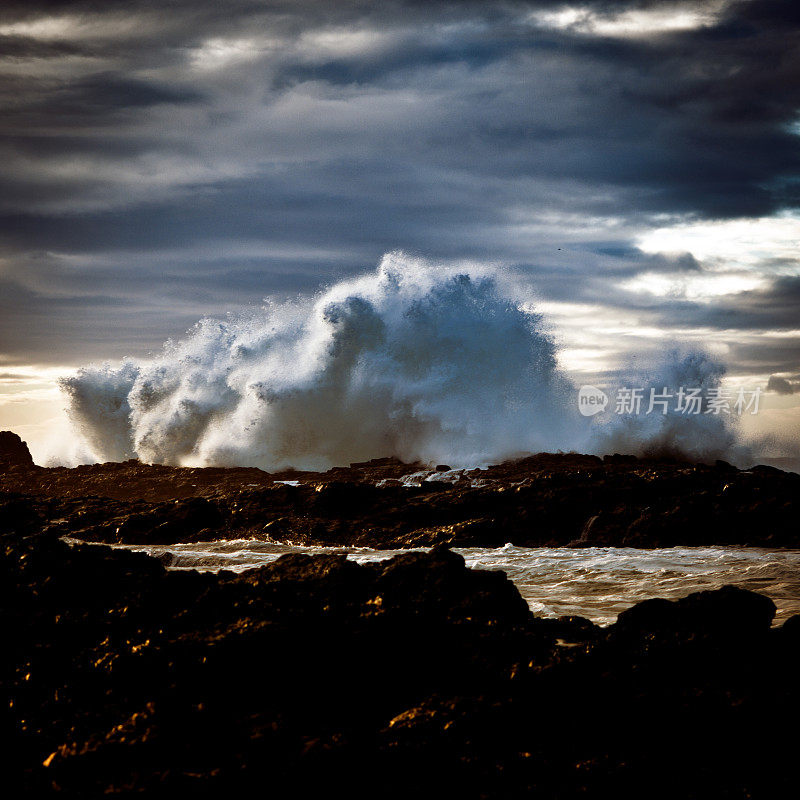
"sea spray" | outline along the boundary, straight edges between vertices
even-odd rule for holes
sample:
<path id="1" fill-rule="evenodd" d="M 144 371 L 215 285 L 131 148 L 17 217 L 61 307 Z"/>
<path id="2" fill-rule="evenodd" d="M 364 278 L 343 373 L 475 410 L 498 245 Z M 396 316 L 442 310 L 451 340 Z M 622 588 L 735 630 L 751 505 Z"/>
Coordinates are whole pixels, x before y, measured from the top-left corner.
<path id="1" fill-rule="evenodd" d="M 556 347 L 540 316 L 531 309 L 529 297 L 490 271 L 445 269 L 397 252 L 384 257 L 377 271 L 354 280 L 341 282 L 313 297 L 265 306 L 262 310 L 237 317 L 201 320 L 182 340 L 168 342 L 154 359 L 86 367 L 60 383 L 70 401 L 69 414 L 74 427 L 96 460 L 140 459 L 151 463 L 320 469 L 391 454 L 404 460 L 464 467 L 480 466 L 528 452 L 571 451 L 743 460 L 730 419 L 708 414 L 615 414 L 612 406 L 600 418 L 588 419 L 577 412 L 578 389 L 558 366 Z M 675 391 L 681 387 L 719 388 L 725 367 L 702 352 L 674 350 L 648 370 L 631 372 L 619 385 Z"/>
<path id="2" fill-rule="evenodd" d="M 616 408 L 613 402 L 609 408 L 611 419 L 598 419 L 590 447 L 593 453 L 622 453 L 655 458 L 674 457 L 702 461 L 725 459 L 744 464 L 752 458 L 749 450 L 740 443 L 735 426 L 735 417 L 720 410 L 717 414 L 709 398 L 722 387 L 722 380 L 726 371 L 724 364 L 703 351 L 669 347 L 662 357 L 647 367 L 628 370 L 623 379 L 610 389 L 611 398 L 619 398 L 626 389 L 640 391 L 642 407 L 634 411 Z M 691 389 L 699 394 L 698 404 L 689 407 L 680 400 Z M 669 399 L 659 404 L 658 397 Z M 651 393 L 656 402 L 650 405 Z"/>
<path id="3" fill-rule="evenodd" d="M 315 298 L 284 305 L 273 305 L 259 314 L 225 320 L 203 320 L 181 341 L 168 343 L 160 355 L 148 361 L 88 367 L 61 383 L 70 399 L 70 418 L 99 460 L 137 457 L 147 462 L 210 465 L 251 465 L 269 469 L 290 467 L 318 469 L 384 455 L 470 467 L 529 451 L 580 449 L 588 439 L 589 426 L 574 407 L 574 386 L 558 368 L 554 343 L 544 330 L 541 318 L 508 293 L 492 275 L 447 271 L 397 253 L 386 256 L 375 274 L 335 285 Z"/>

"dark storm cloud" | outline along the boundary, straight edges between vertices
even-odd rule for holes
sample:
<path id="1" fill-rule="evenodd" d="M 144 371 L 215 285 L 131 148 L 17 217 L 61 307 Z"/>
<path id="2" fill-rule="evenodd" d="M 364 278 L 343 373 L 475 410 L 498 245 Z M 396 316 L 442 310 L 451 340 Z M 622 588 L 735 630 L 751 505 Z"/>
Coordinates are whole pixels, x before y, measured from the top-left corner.
<path id="1" fill-rule="evenodd" d="M 769 377 L 767 385 L 767 391 L 774 391 L 779 394 L 784 395 L 790 395 L 794 393 L 795 389 L 794 385 L 785 379 L 775 375 Z"/>
<path id="2" fill-rule="evenodd" d="M 72 44 L 83 42 L 88 56 L 115 59 L 127 69 L 140 72 L 156 66 L 169 72 L 175 86 L 168 89 L 158 77 L 123 79 L 117 70 L 101 70 L 52 85 L 43 77 L 34 83 L 30 102 L 16 103 L 2 126 L 7 130 L 14 122 L 48 124 L 59 137 L 94 114 L 110 122 L 131 106 L 199 100 L 201 94 L 232 90 L 184 70 L 187 50 L 213 38 L 279 30 L 279 45 L 250 64 L 229 67 L 234 76 L 262 80 L 261 100 L 273 104 L 297 86 L 315 83 L 333 96 L 340 84 L 389 92 L 399 84 L 437 96 L 436 79 L 446 82 L 450 114 L 419 122 L 421 140 L 404 149 L 414 162 L 428 168 L 439 165 L 502 177 L 525 175 L 618 187 L 622 201 L 639 209 L 701 212 L 714 216 L 768 212 L 794 196 L 791 184 L 769 188 L 770 183 L 795 175 L 798 164 L 796 137 L 779 124 L 793 121 L 799 93 L 795 40 L 772 16 L 737 6 L 712 29 L 624 40 L 542 29 L 523 23 L 524 14 L 557 4 L 385 3 L 233 4 L 232 14 L 194 3 L 176 3 L 166 13 L 158 3 L 110 4 L 76 3 L 58 6 L 62 13 L 79 11 L 100 22 L 96 37 L 88 21 Z M 378 50 L 314 49 L 298 54 L 291 47 L 325 21 L 329 27 L 366 25 L 386 36 Z M 124 36 L 111 36 L 115 14 L 141 15 L 146 24 Z M 612 12 L 655 5 L 644 3 L 580 4 Z M 336 132 L 364 152 L 355 118 L 350 129 Z M 214 96 L 203 109 L 209 116 L 187 138 L 213 127 Z M 313 130 L 292 132 L 314 146 Z M 371 138 L 368 155 L 379 155 L 381 141 Z M 427 36 L 426 25 L 439 22 L 444 28 Z M 152 121 L 144 120 L 142 135 L 153 132 Z M 160 146 L 176 131 L 161 130 Z M 495 69 L 484 76 L 475 73 L 493 64 Z M 24 19 L 34 16 L 26 5 Z M 449 67 L 463 72 L 441 73 Z"/>
<path id="3" fill-rule="evenodd" d="M 671 305 L 662 312 L 662 318 L 674 320 L 687 324 L 704 325 L 715 328 L 757 332 L 797 330 L 800 325 L 800 277 L 786 277 L 776 278 L 763 288 L 726 296 L 704 307 L 688 303 Z M 788 343 L 797 349 L 797 341 Z M 786 371 L 781 368 L 772 371 Z"/>
<path id="4" fill-rule="evenodd" d="M 35 58 L 39 59 L 50 58 L 57 58 L 72 55 L 79 55 L 83 52 L 79 47 L 63 42 L 42 42 L 23 36 L 0 35 L 0 58 L 8 59 Z"/>
<path id="5" fill-rule="evenodd" d="M 691 255 L 645 255 L 633 245 L 635 233 L 653 224 L 654 216 L 708 218 L 766 215 L 798 204 L 800 155 L 794 124 L 800 107 L 800 20 L 791 3 L 734 1 L 700 27 L 616 36 L 592 30 L 592 20 L 624 21 L 627 11 L 709 11 L 706 3 L 582 1 L 583 21 L 560 29 L 541 15 L 563 9 L 562 2 L 288 2 L 156 0 L 52 2 L 11 2 L 0 5 L 0 279 L 0 353 L 36 360 L 78 359 L 153 346 L 201 313 L 216 313 L 271 293 L 292 293 L 374 265 L 384 251 L 400 248 L 438 258 L 472 258 L 509 264 L 533 277 L 543 299 L 579 300 L 642 311 L 663 322 L 757 329 L 797 327 L 792 281 L 709 305 L 636 297 L 618 284 L 643 272 L 684 273 L 702 270 Z M 159 303 L 170 298 L 172 318 Z M 25 319 L 37 332 L 24 337 Z"/>
<path id="6" fill-rule="evenodd" d="M 771 339 L 766 341 L 743 342 L 734 344 L 726 361 L 730 372 L 741 374 L 766 374 L 784 371 L 788 364 L 797 364 L 798 348 L 797 341 L 791 341 L 776 339 Z"/>

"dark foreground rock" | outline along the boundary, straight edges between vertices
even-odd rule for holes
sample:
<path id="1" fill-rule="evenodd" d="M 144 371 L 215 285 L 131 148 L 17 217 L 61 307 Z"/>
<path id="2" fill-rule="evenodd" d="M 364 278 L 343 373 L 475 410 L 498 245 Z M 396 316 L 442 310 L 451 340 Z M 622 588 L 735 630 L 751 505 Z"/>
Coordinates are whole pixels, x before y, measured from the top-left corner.
<path id="1" fill-rule="evenodd" d="M 302 544 L 352 545 L 391 548 L 452 544 L 458 546 L 592 546 L 661 547 L 723 544 L 780 547 L 800 547 L 800 475 L 762 466 L 742 472 L 721 461 L 711 465 L 566 454 L 540 454 L 480 470 L 435 470 L 387 458 L 318 473 L 291 471 L 273 475 L 257 469 L 183 468 L 126 462 L 67 468 L 15 467 L 0 474 L 0 531 L 28 532 L 50 525 L 75 538 L 96 542 L 161 544 L 244 537 Z"/>
<path id="2" fill-rule="evenodd" d="M 796 792 L 794 727 L 799 710 L 800 617 L 771 630 L 774 605 L 762 596 L 732 588 L 693 595 L 679 602 L 649 601 L 632 608 L 607 630 L 580 619 L 536 620 L 504 574 L 468 571 L 459 556 L 444 549 L 408 554 L 378 564 L 356 565 L 342 556 L 284 556 L 272 565 L 243 574 L 168 573 L 156 559 L 94 545 L 70 547 L 52 534 L 5 534 L 0 567 L 1 672 L 4 792 L 10 797 L 50 795 L 78 798 L 139 792 L 176 797 L 522 798 L 785 798 Z"/>

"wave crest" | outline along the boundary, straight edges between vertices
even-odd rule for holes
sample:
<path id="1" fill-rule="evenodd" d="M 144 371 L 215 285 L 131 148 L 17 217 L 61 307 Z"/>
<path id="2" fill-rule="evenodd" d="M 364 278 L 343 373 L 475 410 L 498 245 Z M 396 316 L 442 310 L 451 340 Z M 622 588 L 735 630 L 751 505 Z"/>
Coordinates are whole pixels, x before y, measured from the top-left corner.
<path id="1" fill-rule="evenodd" d="M 382 456 L 466 466 L 501 460 L 521 452 L 580 449 L 587 443 L 591 426 L 577 412 L 573 383 L 558 369 L 555 345 L 544 329 L 540 316 L 523 306 L 489 274 L 455 273 L 397 253 L 386 255 L 376 273 L 332 287 L 314 298 L 268 307 L 261 312 L 227 320 L 202 319 L 181 342 L 168 342 L 160 355 L 148 361 L 86 367 L 60 384 L 70 399 L 70 419 L 101 461 L 136 457 L 148 462 L 191 465 L 249 465 L 271 470 L 289 467 L 316 469 Z"/>

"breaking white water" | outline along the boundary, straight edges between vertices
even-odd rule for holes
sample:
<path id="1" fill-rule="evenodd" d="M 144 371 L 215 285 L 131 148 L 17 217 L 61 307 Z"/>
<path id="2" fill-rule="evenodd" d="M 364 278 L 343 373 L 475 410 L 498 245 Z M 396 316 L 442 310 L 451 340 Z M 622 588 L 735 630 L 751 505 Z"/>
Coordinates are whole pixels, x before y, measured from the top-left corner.
<path id="1" fill-rule="evenodd" d="M 146 462 L 181 465 L 254 466 L 269 470 L 285 468 L 320 469 L 391 455 L 406 460 L 475 467 L 528 452 L 557 451 L 648 453 L 678 452 L 699 459 L 747 460 L 729 420 L 704 414 L 692 417 L 678 414 L 614 417 L 606 425 L 578 414 L 577 389 L 559 366 L 557 348 L 542 317 L 532 310 L 531 296 L 503 274 L 484 269 L 452 270 L 397 253 L 387 255 L 376 272 L 334 285 L 322 293 L 225 320 L 203 319 L 181 341 L 167 343 L 160 354 L 148 360 L 89 366 L 60 383 L 69 398 L 71 423 L 95 461 L 116 461 L 134 457 Z M 725 368 L 703 353 L 668 351 L 662 363 L 630 376 L 637 386 L 676 389 L 680 386 L 718 387 Z"/>
<path id="2" fill-rule="evenodd" d="M 780 624 L 793 614 L 800 613 L 800 550 L 782 550 L 740 547 L 681 547 L 646 550 L 627 548 L 526 548 L 508 544 L 500 548 L 459 548 L 469 567 L 504 571 L 515 584 L 533 612 L 544 617 L 571 615 L 583 616 L 603 625 L 612 623 L 621 611 L 640 601 L 654 597 L 677 599 L 692 592 L 717 588 L 730 584 L 768 595 L 779 607 L 775 622 Z M 373 550 L 366 548 L 338 548 L 304 547 L 247 540 L 231 540 L 199 543 L 125 547 L 159 557 L 169 569 L 213 571 L 224 569 L 240 572 L 267 564 L 287 553 L 346 553 L 349 558 L 360 563 L 385 559 L 406 551 Z"/>

